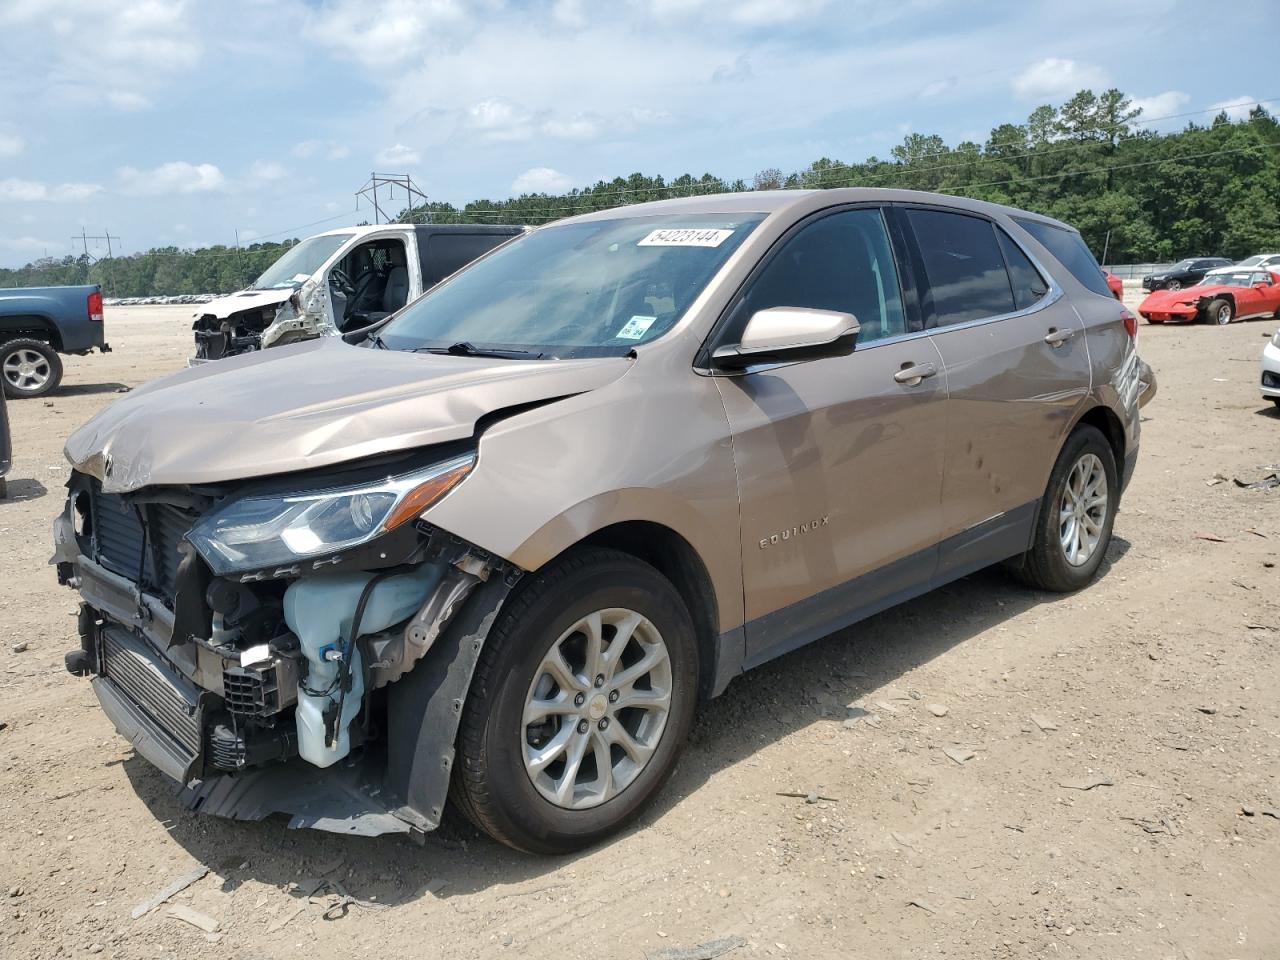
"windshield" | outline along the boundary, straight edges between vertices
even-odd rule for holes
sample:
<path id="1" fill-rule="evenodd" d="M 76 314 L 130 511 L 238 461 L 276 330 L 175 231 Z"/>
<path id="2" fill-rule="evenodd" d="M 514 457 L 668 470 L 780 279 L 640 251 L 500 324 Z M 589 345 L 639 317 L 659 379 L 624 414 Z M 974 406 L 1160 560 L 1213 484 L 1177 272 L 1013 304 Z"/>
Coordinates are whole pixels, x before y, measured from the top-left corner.
<path id="1" fill-rule="evenodd" d="M 632 347 L 655 340 L 672 327 L 730 255 L 763 218 L 763 214 L 636 217 L 548 226 L 498 249 L 410 305 L 381 331 L 381 342 L 392 349 L 443 349 L 462 344 L 477 351 L 500 350 L 565 358 L 625 355 Z"/>
<path id="2" fill-rule="evenodd" d="M 1181 271 L 1190 269 L 1195 261 L 1188 259 L 1179 262 L 1169 269 L 1169 272 Z"/>
<path id="3" fill-rule="evenodd" d="M 1232 271 L 1219 273 L 1215 272 L 1209 274 L 1197 285 L 1208 286 L 1217 286 L 1246 287 L 1256 282 L 1261 282 L 1264 278 L 1260 272 L 1247 271 Z"/>
<path id="4" fill-rule="evenodd" d="M 263 290 L 278 289 L 299 285 L 309 278 L 344 244 L 352 238 L 353 234 L 336 234 L 312 237 L 295 244 L 254 282 L 252 289 Z"/>
<path id="5" fill-rule="evenodd" d="M 1264 255 L 1254 255 L 1239 261 L 1236 265 L 1240 267 L 1250 267 L 1259 265 L 1264 261 L 1265 257 Z"/>

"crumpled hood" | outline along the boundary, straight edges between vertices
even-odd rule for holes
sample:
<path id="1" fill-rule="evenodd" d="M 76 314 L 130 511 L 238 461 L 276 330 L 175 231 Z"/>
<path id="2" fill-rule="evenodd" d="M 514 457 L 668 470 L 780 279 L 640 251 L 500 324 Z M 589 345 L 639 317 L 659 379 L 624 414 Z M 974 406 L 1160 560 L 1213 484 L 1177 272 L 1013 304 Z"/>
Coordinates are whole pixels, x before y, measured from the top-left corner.
<path id="1" fill-rule="evenodd" d="M 1167 290 L 1152 291 L 1139 308 L 1157 311 L 1177 306 L 1195 305 L 1201 298 L 1214 296 L 1220 293 L 1239 289 L 1223 285 L 1205 286 L 1196 285 L 1175 291 Z"/>
<path id="2" fill-rule="evenodd" d="M 292 287 L 272 290 L 246 290 L 210 301 L 199 308 L 193 316 L 199 317 L 211 315 L 219 319 L 225 319 L 237 312 L 279 305 L 288 300 L 295 291 Z"/>
<path id="3" fill-rule="evenodd" d="M 210 483 L 310 469 L 382 453 L 468 438 L 480 416 L 509 407 L 591 391 L 622 377 L 632 363 L 622 358 L 575 360 L 505 360 L 357 348 L 336 339 L 326 338 L 203 364 L 154 381 L 115 401 L 69 437 L 63 453 L 76 469 L 99 478 L 108 492 L 125 492 L 149 485 Z"/>

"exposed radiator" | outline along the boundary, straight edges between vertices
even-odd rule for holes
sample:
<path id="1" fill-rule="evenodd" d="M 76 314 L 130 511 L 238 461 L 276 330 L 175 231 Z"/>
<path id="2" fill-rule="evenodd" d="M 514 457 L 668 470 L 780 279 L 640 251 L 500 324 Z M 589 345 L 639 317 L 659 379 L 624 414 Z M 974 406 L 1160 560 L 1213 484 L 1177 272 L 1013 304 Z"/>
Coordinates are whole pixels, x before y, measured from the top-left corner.
<path id="1" fill-rule="evenodd" d="M 124 631 L 109 628 L 103 632 L 103 674 L 139 707 L 167 734 L 193 756 L 198 755 L 201 749 L 201 726 L 196 692 L 142 642 Z"/>

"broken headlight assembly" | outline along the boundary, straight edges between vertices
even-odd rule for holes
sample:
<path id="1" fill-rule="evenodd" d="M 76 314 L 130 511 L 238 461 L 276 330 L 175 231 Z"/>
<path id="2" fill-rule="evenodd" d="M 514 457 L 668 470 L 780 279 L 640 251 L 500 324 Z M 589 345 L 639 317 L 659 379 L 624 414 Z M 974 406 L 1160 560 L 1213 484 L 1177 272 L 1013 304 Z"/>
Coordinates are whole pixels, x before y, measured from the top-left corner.
<path id="1" fill-rule="evenodd" d="M 273 496 L 252 496 L 233 500 L 199 520 L 187 536 L 217 576 L 222 576 L 273 566 L 283 566 L 361 545 L 420 515 L 469 474 L 475 463 L 475 453 L 469 453 L 408 474 L 359 485 Z"/>

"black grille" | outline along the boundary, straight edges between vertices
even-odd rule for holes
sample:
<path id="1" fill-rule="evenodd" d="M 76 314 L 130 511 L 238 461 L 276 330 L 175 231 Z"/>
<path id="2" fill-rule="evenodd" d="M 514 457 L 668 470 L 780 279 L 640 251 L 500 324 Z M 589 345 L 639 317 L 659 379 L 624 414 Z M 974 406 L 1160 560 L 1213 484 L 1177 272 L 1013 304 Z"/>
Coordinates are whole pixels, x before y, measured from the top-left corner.
<path id="1" fill-rule="evenodd" d="M 1270 388 L 1280 388 L 1280 375 L 1269 371 L 1263 371 L 1262 378 L 1262 386 Z"/>
<path id="2" fill-rule="evenodd" d="M 102 674 L 113 682 L 164 731 L 194 756 L 200 752 L 200 722 L 195 692 L 187 690 L 173 672 L 143 644 L 122 631 L 109 629 L 103 632 L 103 655 Z"/>
<path id="3" fill-rule="evenodd" d="M 143 526 L 145 521 L 147 556 L 142 568 L 144 582 L 170 598 L 175 594 L 177 569 L 183 557 L 177 549 L 193 520 L 178 508 L 163 504 L 129 504 L 120 496 L 96 491 L 93 498 L 93 527 L 98 561 L 111 570 L 132 580 L 137 580 L 144 543 Z"/>

